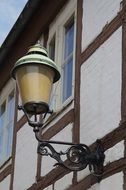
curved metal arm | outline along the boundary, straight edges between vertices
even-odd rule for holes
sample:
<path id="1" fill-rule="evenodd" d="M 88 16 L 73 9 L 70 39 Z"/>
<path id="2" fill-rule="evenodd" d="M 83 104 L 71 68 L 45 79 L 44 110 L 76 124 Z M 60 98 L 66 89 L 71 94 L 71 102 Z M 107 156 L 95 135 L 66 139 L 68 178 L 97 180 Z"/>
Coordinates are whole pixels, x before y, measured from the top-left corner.
<path id="1" fill-rule="evenodd" d="M 76 144 L 68 142 L 56 141 L 40 139 L 39 132 L 35 132 L 35 136 L 39 143 L 38 147 L 37 152 L 43 156 L 49 156 L 56 160 L 57 162 L 54 166 L 59 165 L 68 169 L 72 171 L 79 171 L 84 169 L 88 166 L 87 165 L 89 166 L 89 170 L 92 171 L 93 169 L 94 173 L 100 174 L 103 170 L 103 166 L 104 158 L 105 158 L 103 146 L 102 146 L 100 141 L 98 140 L 97 139 L 96 145 L 96 149 L 93 153 L 86 144 Z M 57 152 L 51 144 L 69 145 L 70 147 L 64 153 L 63 151 Z M 62 156 L 65 156 L 65 162 L 62 158 Z"/>
<path id="2" fill-rule="evenodd" d="M 45 156 L 49 156 L 56 160 L 58 162 L 53 166 L 59 165 L 68 169 L 72 171 L 77 171 L 82 170 L 87 167 L 88 161 L 87 162 L 85 155 L 84 157 L 84 153 L 86 155 L 87 150 L 84 147 L 75 145 L 73 146 L 72 146 L 64 152 L 61 151 L 59 152 L 58 153 L 50 143 L 39 143 L 38 148 L 38 153 Z M 65 154 L 67 162 L 66 160 L 65 162 L 62 158 L 62 156 L 64 156 Z M 72 149 L 72 153 L 71 155 L 71 151 Z M 82 150 L 83 148 L 83 152 Z"/>
<path id="3" fill-rule="evenodd" d="M 40 129 L 42 128 L 43 124 L 43 122 L 37 122 L 37 117 L 38 116 L 34 115 L 34 120 L 36 121 L 31 121 L 29 116 L 28 115 L 25 111 L 23 107 L 24 106 L 19 106 L 18 108 L 24 111 L 25 116 L 26 115 L 29 125 L 33 127 L 33 131 L 35 132 L 35 136 L 38 142 L 39 142 L 38 146 L 37 151 L 40 155 L 47 156 L 49 156 L 55 159 L 57 162 L 54 166 L 58 165 L 62 166 L 72 171 L 79 171 L 85 169 L 88 165 L 91 172 L 92 170 L 98 175 L 102 173 L 103 171 L 103 165 L 105 157 L 104 150 L 100 140 L 97 140 L 96 143 L 96 147 L 94 151 L 91 151 L 89 147 L 87 145 L 83 144 L 76 144 L 69 142 L 55 141 L 51 140 L 47 140 L 40 138 Z M 64 153 L 63 151 L 57 152 L 52 145 L 53 144 L 64 145 L 70 146 Z M 61 157 L 65 156 L 65 162 L 63 158 Z"/>

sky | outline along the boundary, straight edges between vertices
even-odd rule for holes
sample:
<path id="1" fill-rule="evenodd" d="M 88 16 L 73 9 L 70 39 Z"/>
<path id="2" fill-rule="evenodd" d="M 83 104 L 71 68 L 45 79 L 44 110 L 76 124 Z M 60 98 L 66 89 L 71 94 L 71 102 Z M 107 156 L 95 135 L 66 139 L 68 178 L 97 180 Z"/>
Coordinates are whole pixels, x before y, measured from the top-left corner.
<path id="1" fill-rule="evenodd" d="M 28 0 L 0 0 L 0 46 L 1 46 L 5 39 L 8 34 L 16 21 L 18 17 L 22 11 L 24 7 Z"/>

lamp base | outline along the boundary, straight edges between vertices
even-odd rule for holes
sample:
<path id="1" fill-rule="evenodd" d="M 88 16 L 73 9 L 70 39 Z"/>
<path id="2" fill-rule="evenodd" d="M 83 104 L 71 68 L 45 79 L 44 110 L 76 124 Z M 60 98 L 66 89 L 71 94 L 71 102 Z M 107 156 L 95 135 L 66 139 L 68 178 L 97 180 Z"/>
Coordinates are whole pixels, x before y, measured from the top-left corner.
<path id="1" fill-rule="evenodd" d="M 36 102 L 30 101 L 32 102 L 28 102 L 24 104 L 24 108 L 28 114 L 40 114 L 47 113 L 49 111 L 49 107 L 47 103 L 43 102 Z"/>

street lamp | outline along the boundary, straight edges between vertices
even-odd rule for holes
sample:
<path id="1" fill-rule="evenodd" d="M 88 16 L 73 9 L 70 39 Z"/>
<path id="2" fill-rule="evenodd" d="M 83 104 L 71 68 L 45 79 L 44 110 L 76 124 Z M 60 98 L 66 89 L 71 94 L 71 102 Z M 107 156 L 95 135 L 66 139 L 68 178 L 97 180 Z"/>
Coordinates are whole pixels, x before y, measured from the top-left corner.
<path id="1" fill-rule="evenodd" d="M 77 171 L 82 170 L 89 166 L 90 171 L 94 170 L 93 171 L 97 176 L 103 172 L 103 165 L 105 156 L 104 153 L 104 149 L 99 139 L 96 142 L 96 148 L 92 151 L 87 145 L 83 144 L 77 144 L 69 142 L 57 141 L 42 139 L 41 135 L 44 123 L 45 123 L 45 118 L 48 113 L 52 113 L 49 108 L 49 100 L 53 83 L 57 82 L 60 78 L 60 73 L 58 70 L 56 64 L 48 56 L 46 49 L 37 44 L 31 47 L 26 55 L 19 59 L 14 66 L 12 70 L 12 77 L 16 80 L 21 98 L 22 102 L 22 106 L 18 106 L 18 109 L 23 111 L 27 118 L 27 120 L 30 126 L 33 127 L 33 131 L 35 132 L 35 136 L 38 141 L 38 150 L 37 148 L 39 154 L 49 156 L 53 158 L 57 161 L 56 165 L 60 165 L 72 171 Z M 63 151 L 57 152 L 51 144 L 69 145 L 69 147 L 64 153 Z M 42 115 L 42 122 L 38 121 L 38 115 Z M 62 155 L 66 155 L 66 161 L 62 160 Z M 31 114 L 34 118 L 34 120 L 31 119 Z"/>

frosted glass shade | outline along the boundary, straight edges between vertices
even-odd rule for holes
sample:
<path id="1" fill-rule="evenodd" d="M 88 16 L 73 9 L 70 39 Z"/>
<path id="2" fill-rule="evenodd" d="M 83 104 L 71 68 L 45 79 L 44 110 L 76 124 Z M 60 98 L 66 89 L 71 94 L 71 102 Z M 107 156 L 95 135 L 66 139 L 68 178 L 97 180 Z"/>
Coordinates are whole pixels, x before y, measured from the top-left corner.
<path id="1" fill-rule="evenodd" d="M 22 103 L 27 113 L 31 113 L 31 114 L 36 112 L 37 114 L 41 113 L 45 113 L 47 111 L 52 87 L 53 82 L 54 78 L 54 70 L 51 68 L 44 65 L 38 64 L 27 64 L 17 68 L 15 75 L 16 75 L 16 80 L 18 85 L 19 91 L 22 101 Z"/>
<path id="2" fill-rule="evenodd" d="M 48 112 L 49 108 L 49 105 L 48 105 L 50 97 L 52 87 L 53 83 L 57 82 L 60 78 L 60 73 L 58 70 L 56 63 L 48 57 L 48 55 L 47 50 L 40 45 L 41 44 L 37 44 L 33 46 L 31 46 L 26 55 L 25 55 L 18 60 L 17 61 L 14 66 L 12 70 L 12 76 L 16 81 L 18 85 L 19 91 L 21 97 L 22 103 L 22 105 L 27 113 L 34 114 L 42 114 Z"/>

